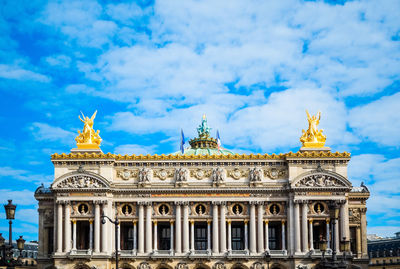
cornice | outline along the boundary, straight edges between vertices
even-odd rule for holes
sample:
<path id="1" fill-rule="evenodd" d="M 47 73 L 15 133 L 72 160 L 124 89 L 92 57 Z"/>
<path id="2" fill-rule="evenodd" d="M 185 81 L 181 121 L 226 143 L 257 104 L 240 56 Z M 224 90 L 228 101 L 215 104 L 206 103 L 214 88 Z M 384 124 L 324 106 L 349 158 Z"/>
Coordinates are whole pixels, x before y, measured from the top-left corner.
<path id="1" fill-rule="evenodd" d="M 50 156 L 52 160 L 65 160 L 88 159 L 105 160 L 103 159 L 119 161 L 146 161 L 191 160 L 281 160 L 303 158 L 350 158 L 350 153 L 346 152 L 314 151 L 309 152 L 300 152 L 292 153 L 294 152 L 275 154 L 241 154 L 213 155 L 176 155 L 171 154 L 167 155 L 163 154 L 159 155 L 124 155 L 108 153 L 72 153 L 66 154 L 64 153 L 60 154 L 56 153 Z"/>

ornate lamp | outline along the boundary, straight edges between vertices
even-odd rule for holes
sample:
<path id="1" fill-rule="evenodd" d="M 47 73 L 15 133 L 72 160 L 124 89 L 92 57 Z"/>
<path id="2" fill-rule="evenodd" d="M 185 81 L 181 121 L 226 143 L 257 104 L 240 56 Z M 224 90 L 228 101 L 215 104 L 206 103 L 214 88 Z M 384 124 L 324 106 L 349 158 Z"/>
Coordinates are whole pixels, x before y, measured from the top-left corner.
<path id="1" fill-rule="evenodd" d="M 341 252 L 347 253 L 350 252 L 350 241 L 348 240 L 346 240 L 345 236 L 342 241 L 340 243 L 340 248 Z"/>
<path id="2" fill-rule="evenodd" d="M 23 236 L 20 236 L 19 239 L 15 240 L 17 241 L 17 247 L 21 252 L 24 248 L 25 240 L 24 241 Z"/>
<path id="3" fill-rule="evenodd" d="M 4 205 L 4 206 L 6 213 L 6 219 L 11 220 L 15 219 L 15 217 L 16 205 L 12 204 L 12 200 L 8 200 L 8 204 Z"/>
<path id="4" fill-rule="evenodd" d="M 269 252 L 268 251 L 265 255 L 265 259 L 267 263 L 267 267 L 268 265 L 267 269 L 269 269 L 269 264 L 271 261 L 271 256 Z"/>
<path id="5" fill-rule="evenodd" d="M 335 201 L 334 201 L 329 205 L 330 213 L 330 218 L 336 220 L 339 218 L 339 211 L 340 207 L 338 203 Z"/>
<path id="6" fill-rule="evenodd" d="M 327 241 L 325 239 L 321 239 L 319 242 L 319 246 L 320 250 L 324 253 L 327 249 Z"/>

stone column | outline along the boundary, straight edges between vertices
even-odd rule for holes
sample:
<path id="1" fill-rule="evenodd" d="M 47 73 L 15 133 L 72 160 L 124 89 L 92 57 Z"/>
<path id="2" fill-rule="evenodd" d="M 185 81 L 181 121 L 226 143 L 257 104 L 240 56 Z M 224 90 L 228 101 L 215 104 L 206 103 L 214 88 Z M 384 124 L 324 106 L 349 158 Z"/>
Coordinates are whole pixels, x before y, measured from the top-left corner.
<path id="1" fill-rule="evenodd" d="M 300 229 L 300 225 L 299 208 L 299 204 L 300 203 L 296 202 L 294 204 L 294 222 L 295 232 L 294 230 L 295 236 L 295 253 L 299 253 L 301 252 Z"/>
<path id="2" fill-rule="evenodd" d="M 367 225 L 366 214 L 367 208 L 361 208 L 361 216 L 360 214 L 361 222 L 361 245 L 362 257 L 368 258 L 367 239 Z"/>
<path id="3" fill-rule="evenodd" d="M 189 251 L 189 218 L 188 220 L 189 210 L 188 204 L 189 203 L 185 202 L 183 208 L 183 253 L 188 253 Z"/>
<path id="4" fill-rule="evenodd" d="M 282 230 L 282 250 L 284 250 L 285 252 L 286 248 L 286 243 L 285 228 L 286 228 L 285 225 L 285 220 L 282 220 L 281 222 L 282 228 L 281 226 Z"/>
<path id="5" fill-rule="evenodd" d="M 76 251 L 77 247 L 76 246 L 77 237 L 76 224 L 76 220 L 72 220 L 72 224 L 73 228 L 72 230 L 73 234 L 72 232 L 72 237 L 73 239 L 72 238 L 73 243 L 72 250 Z"/>
<path id="6" fill-rule="evenodd" d="M 265 220 L 265 249 L 268 253 L 269 249 L 269 220 Z"/>
<path id="7" fill-rule="evenodd" d="M 94 215 L 95 213 L 94 220 L 94 253 L 99 253 L 100 251 L 100 205 L 97 200 L 96 202 L 95 200 L 95 206 Z"/>
<path id="8" fill-rule="evenodd" d="M 289 234 L 289 241 L 288 239 L 289 247 L 289 252 L 292 256 L 294 253 L 294 247 L 295 243 L 294 242 L 294 224 L 293 220 L 294 214 L 293 201 L 291 197 L 288 204 L 288 211 L 287 215 L 289 230 L 288 228 Z"/>
<path id="9" fill-rule="evenodd" d="M 63 232 L 62 226 L 63 215 L 62 210 L 63 210 L 62 206 L 61 201 L 57 201 L 57 253 L 61 253 L 62 251 L 63 242 L 62 238 Z"/>
<path id="10" fill-rule="evenodd" d="M 244 237 L 245 249 L 247 252 L 249 248 L 248 243 L 248 220 L 244 220 Z"/>
<path id="11" fill-rule="evenodd" d="M 137 250 L 137 223 L 135 219 L 133 222 L 133 251 L 136 252 Z"/>
<path id="12" fill-rule="evenodd" d="M 117 248 L 118 246 L 118 251 L 121 251 L 121 221 L 119 221 L 118 228 L 118 230 L 117 239 L 114 240 L 118 240 L 118 244 Z M 116 214 L 118 214 L 117 212 Z"/>
<path id="13" fill-rule="evenodd" d="M 141 202 L 139 205 L 138 216 L 138 253 L 140 254 L 144 253 L 144 206 Z"/>
<path id="14" fill-rule="evenodd" d="M 92 252 L 93 248 L 93 221 L 91 218 L 89 221 L 89 248 Z"/>
<path id="15" fill-rule="evenodd" d="M 326 222 L 326 237 L 327 245 L 327 249 L 331 249 L 330 241 L 331 243 L 330 234 L 330 219 L 327 219 Z"/>
<path id="16" fill-rule="evenodd" d="M 339 239 L 341 240 L 346 237 L 345 226 L 345 215 L 346 211 L 345 210 L 345 206 L 346 202 L 344 201 L 340 203 L 340 213 L 339 217 L 340 229 L 340 234 Z"/>
<path id="17" fill-rule="evenodd" d="M 231 220 L 227 220 L 228 228 L 228 252 L 231 252 L 232 250 L 232 246 L 231 231 Z"/>
<path id="18" fill-rule="evenodd" d="M 146 242 L 145 246 L 146 250 L 146 253 L 151 253 L 152 251 L 152 206 L 150 202 L 146 204 L 146 229 L 145 234 L 146 232 Z"/>
<path id="19" fill-rule="evenodd" d="M 349 204 L 347 199 L 344 208 L 344 218 L 345 234 L 346 240 L 350 240 L 350 233 L 349 216 L 349 208 L 348 206 Z"/>
<path id="20" fill-rule="evenodd" d="M 361 244 L 362 246 L 361 239 L 361 228 L 358 226 L 357 225 L 356 232 L 356 236 L 357 252 L 357 257 L 360 258 L 361 258 L 362 252 Z"/>
<path id="21" fill-rule="evenodd" d="M 155 220 L 153 221 L 154 225 L 154 242 L 153 244 L 154 246 L 153 249 L 155 253 L 158 249 L 157 242 L 158 233 L 157 235 L 157 220 Z"/>
<path id="22" fill-rule="evenodd" d="M 313 241 L 313 220 L 311 219 L 309 219 L 309 239 L 310 249 L 311 251 L 314 250 Z"/>
<path id="23" fill-rule="evenodd" d="M 307 203 L 303 203 L 302 206 L 302 240 L 303 252 L 308 252 L 308 225 L 307 221 L 308 209 L 308 205 Z"/>
<path id="24" fill-rule="evenodd" d="M 210 254 L 211 250 L 211 221 L 209 220 L 207 220 L 207 250 Z"/>
<path id="25" fill-rule="evenodd" d="M 250 252 L 251 254 L 255 254 L 257 250 L 256 249 L 256 221 L 255 204 L 251 202 L 250 205 Z"/>
<path id="26" fill-rule="evenodd" d="M 179 203 L 175 203 L 176 209 L 176 237 L 175 248 L 175 252 L 178 254 L 182 252 L 181 243 L 181 207 Z"/>
<path id="27" fill-rule="evenodd" d="M 190 223 L 190 251 L 193 253 L 195 249 L 194 244 L 194 220 L 191 220 Z"/>
<path id="28" fill-rule="evenodd" d="M 259 202 L 258 205 L 257 211 L 258 215 L 257 217 L 258 225 L 257 230 L 258 236 L 257 234 L 258 242 L 258 253 L 260 253 L 264 252 L 264 232 L 263 234 L 264 227 L 263 223 L 264 207 L 262 202 Z"/>
<path id="29" fill-rule="evenodd" d="M 215 202 L 213 202 L 213 240 L 212 244 L 213 250 L 213 254 L 218 254 L 219 252 L 219 246 L 218 241 L 219 236 L 218 219 L 218 204 Z"/>
<path id="30" fill-rule="evenodd" d="M 340 237 L 339 232 L 339 226 L 338 221 L 337 219 L 333 221 L 335 221 L 335 240 L 334 238 L 335 242 L 336 246 L 335 246 L 337 254 L 338 253 L 339 253 L 340 248 L 338 247 L 340 246 L 339 243 L 340 243 L 339 238 Z"/>
<path id="31" fill-rule="evenodd" d="M 56 202 L 52 205 L 54 206 L 53 210 L 54 214 L 53 221 L 53 249 L 51 251 L 55 254 L 57 250 L 57 231 L 58 224 L 57 223 L 58 219 L 57 215 L 58 211 L 57 213 L 58 204 Z"/>
<path id="32" fill-rule="evenodd" d="M 226 251 L 226 227 L 225 208 L 225 204 L 223 201 L 220 206 L 220 251 L 221 253 L 225 253 Z"/>
<path id="33" fill-rule="evenodd" d="M 172 253 L 174 249 L 174 220 L 170 220 L 170 252 Z"/>
<path id="34" fill-rule="evenodd" d="M 101 249 L 102 253 L 108 253 L 109 250 L 108 245 L 108 237 L 109 237 L 108 233 L 107 224 L 102 224 L 101 227 Z M 102 208 L 104 214 L 105 213 L 107 208 L 107 202 L 105 202 L 102 204 Z"/>
<path id="35" fill-rule="evenodd" d="M 71 248 L 71 229 L 70 210 L 70 206 L 69 202 L 67 202 L 66 201 L 65 206 L 64 229 L 64 233 L 65 237 L 64 242 L 64 252 L 70 252 Z"/>

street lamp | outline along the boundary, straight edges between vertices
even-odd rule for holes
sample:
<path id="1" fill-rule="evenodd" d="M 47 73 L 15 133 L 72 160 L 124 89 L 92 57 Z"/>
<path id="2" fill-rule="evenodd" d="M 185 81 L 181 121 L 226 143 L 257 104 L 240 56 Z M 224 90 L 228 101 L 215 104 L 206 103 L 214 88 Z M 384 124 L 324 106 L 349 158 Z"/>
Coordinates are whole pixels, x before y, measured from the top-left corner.
<path id="1" fill-rule="evenodd" d="M 17 241 L 17 247 L 20 252 L 20 254 L 18 258 L 18 260 L 21 260 L 22 256 L 22 251 L 24 248 L 25 241 L 22 237 L 24 236 L 20 236 L 19 239 L 15 240 Z"/>
<path id="2" fill-rule="evenodd" d="M 118 239 L 119 221 L 117 214 L 115 220 L 110 219 L 108 216 L 104 215 L 104 211 L 101 216 L 101 222 L 103 225 L 106 224 L 106 218 L 113 224 L 115 225 L 115 255 L 116 265 L 116 269 L 118 269 L 118 243 L 119 245 Z"/>
<path id="3" fill-rule="evenodd" d="M 346 254 L 350 252 L 350 241 L 345 239 L 347 238 L 345 237 L 344 237 L 340 244 L 340 249 L 343 254 L 343 258 L 342 262 L 344 267 L 346 267 Z"/>
<path id="4" fill-rule="evenodd" d="M 12 221 L 15 217 L 16 205 L 12 204 L 12 200 L 8 200 L 8 204 L 4 205 L 4 206 L 6 213 L 6 219 L 9 220 L 9 245 L 12 246 Z"/>
<path id="5" fill-rule="evenodd" d="M 269 252 L 268 251 L 265 255 L 265 259 L 267 263 L 267 269 L 269 269 L 269 264 L 271 261 L 271 256 Z"/>
<path id="6" fill-rule="evenodd" d="M 331 202 L 329 205 L 330 218 L 333 220 L 332 225 L 332 241 L 331 239 L 332 245 L 332 260 L 334 263 L 337 259 L 336 254 L 336 241 L 335 239 L 337 235 L 336 234 L 336 227 L 334 227 L 338 224 L 336 223 L 339 216 L 339 208 L 340 210 L 339 204 L 335 201 L 331 201 Z"/>

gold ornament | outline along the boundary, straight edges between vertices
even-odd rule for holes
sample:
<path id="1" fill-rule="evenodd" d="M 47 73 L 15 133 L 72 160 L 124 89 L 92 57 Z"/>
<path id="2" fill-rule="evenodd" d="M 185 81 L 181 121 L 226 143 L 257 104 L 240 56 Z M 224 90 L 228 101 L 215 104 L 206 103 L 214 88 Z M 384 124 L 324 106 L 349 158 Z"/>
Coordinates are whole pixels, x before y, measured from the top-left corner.
<path id="1" fill-rule="evenodd" d="M 303 145 L 303 147 L 310 148 L 319 148 L 324 147 L 325 141 L 326 141 L 326 137 L 323 133 L 322 129 L 318 130 L 318 127 L 321 116 L 321 112 L 318 112 L 317 115 L 310 116 L 309 112 L 306 110 L 309 126 L 307 131 L 302 130 L 302 135 L 300 139 L 300 143 L 301 141 Z"/>
<path id="2" fill-rule="evenodd" d="M 96 117 L 97 111 L 97 109 L 92 116 L 91 118 L 87 117 L 86 115 L 86 118 L 82 112 L 83 120 L 79 115 L 79 119 L 84 123 L 83 131 L 78 130 L 78 134 L 80 134 L 74 139 L 76 140 L 78 149 L 99 149 L 100 144 L 102 140 L 99 135 L 99 129 L 95 132 L 93 128 L 94 118 Z"/>

